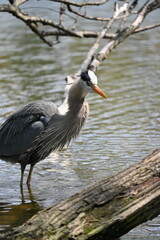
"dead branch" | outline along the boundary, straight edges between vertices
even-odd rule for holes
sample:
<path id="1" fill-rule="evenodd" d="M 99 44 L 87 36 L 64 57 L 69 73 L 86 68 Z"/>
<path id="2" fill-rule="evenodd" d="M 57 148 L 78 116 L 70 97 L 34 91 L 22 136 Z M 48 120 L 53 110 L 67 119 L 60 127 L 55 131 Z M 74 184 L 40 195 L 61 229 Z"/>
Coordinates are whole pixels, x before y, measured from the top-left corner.
<path id="1" fill-rule="evenodd" d="M 85 38 L 97 38 L 100 33 L 99 32 L 89 31 L 76 31 L 77 35 L 80 35 Z M 44 32 L 42 33 L 44 37 L 45 36 L 58 36 L 58 35 L 62 37 L 65 37 L 69 35 L 63 32 L 56 31 L 52 31 L 50 32 Z M 116 36 L 116 34 L 108 33 L 109 34 L 105 34 L 103 38 L 106 39 L 111 39 Z M 140 30 L 143 31 L 143 28 Z M 149 31 L 149 28 L 148 29 Z M 145 32 L 145 29 L 144 30 Z"/>
<path id="2" fill-rule="evenodd" d="M 160 7 L 160 0 L 156 0 L 149 4 L 147 4 L 147 1 L 140 10 L 136 18 L 132 24 L 129 27 L 121 29 L 121 31 L 118 31 L 115 37 L 104 46 L 100 51 L 92 62 L 91 61 L 90 67 L 94 72 L 103 60 L 104 61 L 108 55 L 115 47 L 121 43 L 128 37 L 134 33 L 135 33 L 143 22 L 146 16 L 152 11 Z"/>
<path id="3" fill-rule="evenodd" d="M 83 68 L 87 67 L 89 60 L 93 59 L 93 54 L 95 54 L 102 39 L 106 38 L 111 39 L 112 36 L 116 37 L 117 32 L 115 33 L 113 32 L 108 34 L 108 30 L 112 27 L 114 28 L 114 23 L 119 21 L 119 29 L 116 30 L 123 33 L 126 26 L 130 21 L 129 17 L 133 14 L 137 16 L 137 19 L 140 18 L 140 13 L 144 7 L 143 4 L 138 11 L 134 11 L 135 7 L 137 6 L 138 0 L 122 1 L 120 4 L 118 0 L 115 5 L 113 1 L 113 14 L 109 13 L 110 17 L 103 17 L 99 14 L 100 10 L 96 12 L 97 16 L 91 16 L 92 8 L 103 5 L 106 9 L 107 15 L 107 4 L 108 0 L 96 1 L 85 1 L 79 2 L 67 0 L 54 0 L 50 1 L 54 4 L 54 3 L 59 4 L 59 10 L 57 11 L 59 14 L 59 21 L 54 21 L 54 15 L 50 20 L 50 18 L 35 16 L 31 15 L 27 10 L 29 8 L 24 8 L 26 2 L 32 1 L 30 0 L 9 0 L 9 4 L 0 4 L 0 12 L 7 12 L 11 14 L 22 21 L 44 42 L 50 46 L 54 45 L 55 41 L 50 37 L 55 35 L 56 42 L 60 42 L 60 37 L 64 36 L 82 38 L 97 38 L 94 45 L 87 56 L 86 63 L 81 67 Z M 98 27 L 96 32 L 88 30 L 79 29 L 79 25 L 74 23 L 74 27 L 68 27 L 67 22 L 75 20 L 76 22 L 83 18 L 87 21 L 95 21 L 95 27 L 97 23 L 101 21 L 102 23 L 102 28 Z M 155 10 L 160 7 L 159 0 L 152 0 L 152 2 L 145 1 L 145 5 L 147 10 L 145 11 L 146 17 L 150 12 Z M 140 26 L 143 21 L 140 21 L 139 30 L 135 28 L 129 35 L 136 33 L 148 30 L 159 26 L 159 23 L 155 23 L 153 26 L 149 26 L 142 29 Z"/>
<path id="4" fill-rule="evenodd" d="M 111 19 L 110 20 L 102 30 L 99 34 L 95 42 L 89 51 L 86 58 L 82 64 L 81 67 L 83 71 L 88 68 L 89 65 L 93 56 L 98 48 L 101 41 L 104 37 L 107 32 L 111 27 L 117 17 L 123 12 L 127 11 L 128 5 L 128 3 L 125 3 L 122 7 L 118 8 L 116 5 L 114 13 Z M 95 71 L 96 70 L 94 67 L 94 69 L 90 67 L 91 69 Z"/>
<path id="5" fill-rule="evenodd" d="M 79 11 L 73 10 L 71 6 L 69 5 L 67 5 L 69 12 L 74 13 L 76 15 L 86 19 L 97 21 L 102 21 L 100 22 L 106 21 L 104 22 L 111 20 L 108 18 L 96 17 L 88 16 L 85 14 L 80 13 Z"/>
<path id="6" fill-rule="evenodd" d="M 135 30 L 132 34 L 138 33 L 149 30 L 159 27 L 160 27 L 160 23 L 156 24 L 155 24 L 143 27 L 144 28 L 139 28 Z"/>
<path id="7" fill-rule="evenodd" d="M 51 1 L 63 3 L 78 7 L 91 6 L 92 5 L 96 6 L 101 5 L 109 1 L 109 0 L 94 1 L 93 2 L 89 1 L 90 2 L 84 1 L 86 2 L 83 1 L 82 3 L 78 3 L 73 1 L 65 0 L 49 0 Z"/>

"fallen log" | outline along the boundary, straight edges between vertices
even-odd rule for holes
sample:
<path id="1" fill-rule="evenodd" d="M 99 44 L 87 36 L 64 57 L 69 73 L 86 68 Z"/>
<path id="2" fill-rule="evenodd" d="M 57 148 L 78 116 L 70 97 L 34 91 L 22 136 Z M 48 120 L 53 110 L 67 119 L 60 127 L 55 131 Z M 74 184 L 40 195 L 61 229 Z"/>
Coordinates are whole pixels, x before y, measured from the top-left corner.
<path id="1" fill-rule="evenodd" d="M 160 149 L 155 151 L 144 159 L 125 170 L 113 176 L 103 180 L 66 200 L 50 208 L 41 211 L 21 226 L 11 231 L 0 236 L 0 239 L 25 240 L 37 239 L 40 240 L 71 240 L 75 239 L 80 240 L 109 240 L 117 238 L 123 235 L 135 227 L 142 223 L 152 219 L 160 214 Z"/>

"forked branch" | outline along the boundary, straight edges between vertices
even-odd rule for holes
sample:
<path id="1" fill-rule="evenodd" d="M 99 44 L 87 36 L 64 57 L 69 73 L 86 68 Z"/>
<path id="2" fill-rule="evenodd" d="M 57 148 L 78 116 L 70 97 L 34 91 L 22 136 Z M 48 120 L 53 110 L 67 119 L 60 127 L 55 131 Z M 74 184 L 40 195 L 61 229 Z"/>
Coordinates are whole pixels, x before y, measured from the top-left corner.
<path id="1" fill-rule="evenodd" d="M 117 37 L 117 32 L 123 32 L 126 27 L 126 24 L 130 23 L 132 25 L 130 18 L 134 14 L 139 22 L 139 28 L 133 28 L 133 31 L 128 31 L 128 36 L 132 34 L 137 33 L 141 31 L 159 27 L 160 23 L 155 20 L 155 24 L 141 28 L 140 26 L 143 21 L 140 17 L 142 13 L 143 20 L 150 12 L 156 10 L 160 7 L 160 0 L 152 0 L 152 2 L 146 0 L 144 5 L 144 2 L 138 0 L 122 1 L 101 0 L 85 1 L 57 0 L 50 0 L 51 4 L 50 11 L 47 18 L 45 17 L 32 15 L 29 11 L 33 9 L 28 7 L 29 4 L 33 4 L 31 0 L 8 0 L 8 4 L 0 4 L 0 12 L 7 12 L 11 14 L 25 23 L 42 41 L 52 47 L 55 43 L 59 43 L 62 36 L 82 38 L 96 38 L 94 45 L 90 51 L 87 56 L 87 60 L 83 63 L 82 68 L 86 68 L 89 62 L 98 49 L 102 39 L 107 38 L 111 39 Z M 86 22 L 85 27 L 88 26 L 90 21 L 94 22 L 94 24 L 96 31 L 91 31 L 91 29 L 83 29 L 83 24 L 76 24 L 84 18 Z M 100 7 L 106 8 L 106 16 L 102 17 Z M 114 30 L 115 22 L 119 22 L 119 27 L 115 33 L 112 29 Z M 138 11 L 134 9 L 136 8 L 138 1 L 141 5 Z M 37 1 L 37 10 L 40 6 L 40 3 L 41 2 Z M 112 12 L 109 10 L 111 5 L 112 3 Z M 145 14 L 143 14 L 143 10 L 145 6 Z M 109 28 L 112 32 L 108 33 Z M 100 27 L 99 22 L 102 22 L 101 26 Z M 27 1 L 27 9 L 25 5 Z M 56 41 L 52 38 L 55 37 Z M 138 24 L 135 22 L 136 26 Z M 110 6 L 108 4 L 109 1 Z M 46 9 L 46 11 L 50 9 Z M 96 9 L 96 11 L 92 10 Z"/>

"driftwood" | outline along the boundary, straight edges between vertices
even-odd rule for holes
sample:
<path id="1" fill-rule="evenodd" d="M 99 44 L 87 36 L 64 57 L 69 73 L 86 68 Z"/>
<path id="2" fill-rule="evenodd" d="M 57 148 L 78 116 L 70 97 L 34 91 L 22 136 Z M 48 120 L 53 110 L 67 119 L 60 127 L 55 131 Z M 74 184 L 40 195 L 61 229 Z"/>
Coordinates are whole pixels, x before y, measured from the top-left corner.
<path id="1" fill-rule="evenodd" d="M 44 239 L 48 240 L 52 239 L 57 240 L 71 240 L 75 239 L 80 240 L 97 240 L 101 239 L 107 240 L 114 239 L 123 235 L 133 228 L 146 221 L 155 218 L 160 212 L 160 149 L 155 151 L 144 159 L 125 170 L 109 178 L 105 179 L 64 201 L 52 207 L 39 212 L 24 224 L 11 232 L 1 235 L 0 239 L 8 239 L 17 240 L 21 239 L 25 240 L 37 239 L 39 240 Z"/>

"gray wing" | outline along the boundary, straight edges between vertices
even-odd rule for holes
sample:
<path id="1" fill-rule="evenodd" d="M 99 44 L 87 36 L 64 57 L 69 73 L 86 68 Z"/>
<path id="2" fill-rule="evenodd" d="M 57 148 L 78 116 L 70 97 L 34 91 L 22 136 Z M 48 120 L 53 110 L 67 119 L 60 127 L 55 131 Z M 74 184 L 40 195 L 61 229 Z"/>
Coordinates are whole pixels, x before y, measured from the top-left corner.
<path id="1" fill-rule="evenodd" d="M 44 130 L 48 123 L 48 122 L 53 115 L 57 113 L 57 108 L 53 103 L 49 102 L 40 101 L 36 101 L 27 105 L 15 113 L 10 116 L 2 125 L 0 129 L 0 157 L 6 157 L 8 158 L 17 155 L 23 154 L 27 150 L 33 146 L 34 141 Z"/>

